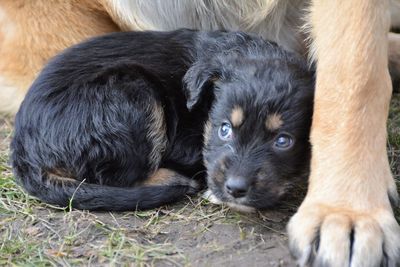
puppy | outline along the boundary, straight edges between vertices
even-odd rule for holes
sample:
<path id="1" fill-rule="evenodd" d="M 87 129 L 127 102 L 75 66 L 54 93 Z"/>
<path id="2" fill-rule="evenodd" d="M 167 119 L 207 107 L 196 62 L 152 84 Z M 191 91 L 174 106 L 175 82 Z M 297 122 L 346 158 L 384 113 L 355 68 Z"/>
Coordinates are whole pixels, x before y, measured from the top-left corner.
<path id="1" fill-rule="evenodd" d="M 388 51 L 392 75 L 398 74 L 399 56 L 398 43 L 400 39 L 387 37 L 389 28 L 400 28 L 400 6 L 398 0 L 311 1 L 307 0 L 292 1 L 276 0 L 233 0 L 229 1 L 207 0 L 186 1 L 172 0 L 157 1 L 153 0 L 87 0 L 43 1 L 1 0 L 0 5 L 0 100 L 0 111 L 14 112 L 37 71 L 51 55 L 70 44 L 107 31 L 122 30 L 171 30 L 184 27 L 208 30 L 242 30 L 255 33 L 275 41 L 282 46 L 310 56 L 317 63 L 316 88 L 311 136 L 312 158 L 307 197 L 288 225 L 289 247 L 299 265 L 363 266 L 398 265 L 400 261 L 400 227 L 393 215 L 391 203 L 395 204 L 398 199 L 397 187 L 391 173 L 386 151 L 386 124 L 392 88 L 388 71 Z"/>
<path id="2" fill-rule="evenodd" d="M 295 55 L 259 38 L 242 33 L 202 32 L 180 30 L 171 32 L 136 32 L 118 33 L 97 38 L 71 48 L 55 58 L 46 66 L 30 89 L 16 117 L 15 124 L 15 135 L 12 141 L 12 164 L 17 180 L 29 193 L 47 203 L 91 210 L 131 210 L 152 208 L 175 201 L 200 189 L 201 173 L 204 169 L 202 156 L 204 131 L 204 160 L 209 176 L 208 183 L 214 196 L 224 201 L 257 208 L 269 207 L 279 199 L 291 181 L 307 172 L 310 150 L 308 139 L 313 101 L 313 76 L 303 61 Z"/>

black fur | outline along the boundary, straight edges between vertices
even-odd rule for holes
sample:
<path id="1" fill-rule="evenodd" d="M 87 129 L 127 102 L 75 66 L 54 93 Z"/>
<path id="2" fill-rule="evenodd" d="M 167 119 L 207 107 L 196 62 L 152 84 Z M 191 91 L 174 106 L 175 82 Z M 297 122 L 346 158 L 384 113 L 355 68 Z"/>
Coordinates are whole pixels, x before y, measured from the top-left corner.
<path id="1" fill-rule="evenodd" d="M 309 160 L 309 146 L 307 138 L 311 119 L 312 95 L 313 88 L 311 74 L 305 69 L 305 63 L 292 54 L 285 52 L 275 45 L 244 33 L 200 32 L 188 30 L 180 30 L 171 32 L 135 32 L 117 33 L 93 39 L 73 47 L 53 59 L 44 69 L 31 87 L 15 119 L 15 133 L 12 143 L 12 164 L 17 179 L 29 193 L 48 203 L 67 207 L 70 200 L 73 207 L 92 210 L 130 210 L 151 208 L 175 201 L 199 190 L 192 180 L 202 181 L 201 173 L 204 169 L 202 158 L 203 127 L 208 118 L 211 105 L 211 121 L 216 128 L 228 107 L 237 102 L 244 106 L 254 124 L 251 130 L 244 130 L 237 144 L 265 147 L 269 144 L 272 134 L 263 132 L 259 124 L 264 124 L 262 117 L 272 110 L 282 110 L 291 122 L 285 126 L 285 130 L 299 136 L 299 146 L 289 155 L 272 155 L 267 148 L 261 156 L 259 149 L 250 155 L 258 165 L 263 160 L 276 171 L 264 180 L 267 187 L 271 178 L 275 183 L 304 172 Z M 214 136 L 205 149 L 206 161 L 211 162 L 223 151 L 224 144 L 219 143 Z M 160 168 L 171 169 L 177 173 L 154 186 L 145 183 Z M 265 207 L 262 197 L 260 203 L 248 202 L 255 207 Z M 208 181 L 212 188 L 219 195 L 217 186 Z M 243 153 L 238 150 L 238 158 Z"/>
<path id="2" fill-rule="evenodd" d="M 309 130 L 311 126 L 314 80 L 312 72 L 308 71 L 304 62 L 297 57 L 273 46 L 268 47 L 253 41 L 245 41 L 249 49 L 239 49 L 233 53 L 216 55 L 211 59 L 197 61 L 187 74 L 186 78 L 192 91 L 191 97 L 195 99 L 200 95 L 202 91 L 213 90 L 216 101 L 214 101 L 209 115 L 211 126 L 209 141 L 204 144 L 203 154 L 208 175 L 207 182 L 213 196 L 222 202 L 259 209 L 271 208 L 297 182 L 305 181 L 309 171 L 310 148 L 309 137 Z M 221 140 L 217 134 L 222 122 L 229 122 L 231 111 L 237 107 L 242 108 L 244 115 L 243 123 L 238 127 L 233 127 L 233 139 L 226 141 Z M 292 148 L 281 151 L 274 148 L 274 143 L 281 132 L 291 136 L 294 140 Z M 278 114 L 282 120 L 282 125 L 276 130 L 268 130 L 264 123 L 271 114 Z M 239 185 L 247 193 L 238 196 L 229 192 L 228 184 L 232 182 Z M 193 106 L 193 99 L 189 98 L 189 105 Z M 210 79 L 215 81 L 211 87 Z"/>

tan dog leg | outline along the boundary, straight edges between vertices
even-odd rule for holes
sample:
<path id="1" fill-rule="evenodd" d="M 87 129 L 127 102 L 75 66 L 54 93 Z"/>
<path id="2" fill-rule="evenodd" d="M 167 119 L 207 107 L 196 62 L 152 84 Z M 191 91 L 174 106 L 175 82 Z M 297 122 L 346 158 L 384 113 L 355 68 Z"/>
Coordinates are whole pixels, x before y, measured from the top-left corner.
<path id="1" fill-rule="evenodd" d="M 289 238 L 291 250 L 301 266 L 311 263 L 316 266 L 378 266 L 382 263 L 386 266 L 397 266 L 400 262 L 400 228 L 393 215 L 389 197 L 394 201 L 398 199 L 396 187 L 390 171 L 386 151 L 386 124 L 391 93 L 391 84 L 387 66 L 388 60 L 387 34 L 389 27 L 388 4 L 386 0 L 357 0 L 349 1 L 329 0 L 315 0 L 312 7 L 311 16 L 312 35 L 314 40 L 313 46 L 317 62 L 317 73 L 315 104 L 311 141 L 313 146 L 313 153 L 308 193 L 303 203 L 288 225 Z"/>

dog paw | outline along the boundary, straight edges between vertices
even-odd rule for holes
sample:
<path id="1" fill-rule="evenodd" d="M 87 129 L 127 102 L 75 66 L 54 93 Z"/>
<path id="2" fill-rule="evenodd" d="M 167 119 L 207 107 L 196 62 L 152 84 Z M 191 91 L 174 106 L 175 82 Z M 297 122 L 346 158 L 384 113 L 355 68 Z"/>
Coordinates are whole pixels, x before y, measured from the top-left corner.
<path id="1" fill-rule="evenodd" d="M 394 217 L 393 213 L 390 207 L 386 209 L 378 209 L 370 213 L 360 213 L 344 209 L 339 209 L 317 204 L 305 204 L 300 207 L 298 212 L 293 216 L 288 225 L 289 245 L 292 254 L 296 259 L 299 266 L 338 266 L 343 267 L 347 266 L 352 267 L 399 266 L 400 262 L 400 228 Z"/>
<path id="2" fill-rule="evenodd" d="M 210 189 L 207 190 L 203 193 L 202 198 L 203 198 L 214 204 L 219 205 L 223 204 L 223 202 L 216 197 Z"/>
<path id="3" fill-rule="evenodd" d="M 247 206 L 232 202 L 227 202 L 223 201 L 216 197 L 212 191 L 212 190 L 209 189 L 203 193 L 202 197 L 212 203 L 218 205 L 225 205 L 234 210 L 245 213 L 252 213 L 256 212 L 256 209 L 253 207 Z"/>
<path id="4" fill-rule="evenodd" d="M 195 180 L 188 179 L 184 181 L 183 184 L 187 186 L 187 192 L 185 192 L 189 195 L 194 195 L 198 193 L 202 188 L 202 187 L 201 183 Z"/>

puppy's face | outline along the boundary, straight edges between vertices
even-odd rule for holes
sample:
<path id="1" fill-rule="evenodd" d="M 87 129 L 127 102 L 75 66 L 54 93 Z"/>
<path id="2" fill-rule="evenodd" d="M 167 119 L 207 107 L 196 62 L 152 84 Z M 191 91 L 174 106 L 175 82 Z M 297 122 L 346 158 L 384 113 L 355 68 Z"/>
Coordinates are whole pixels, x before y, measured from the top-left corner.
<path id="1" fill-rule="evenodd" d="M 267 62 L 260 60 L 236 63 L 238 67 L 235 71 L 216 80 L 213 85 L 214 99 L 204 131 L 204 146 L 203 155 L 208 174 L 209 197 L 215 202 L 226 203 L 231 206 L 242 210 L 257 209 L 265 209 L 275 204 L 299 178 L 305 178 L 308 171 L 310 155 L 309 132 L 311 124 L 314 85 L 312 75 L 302 66 L 278 60 Z"/>

